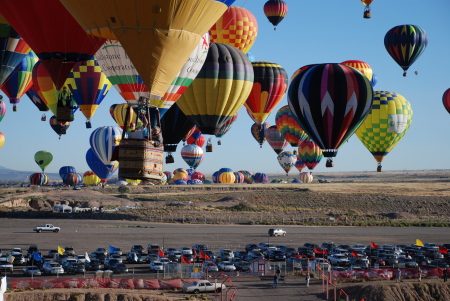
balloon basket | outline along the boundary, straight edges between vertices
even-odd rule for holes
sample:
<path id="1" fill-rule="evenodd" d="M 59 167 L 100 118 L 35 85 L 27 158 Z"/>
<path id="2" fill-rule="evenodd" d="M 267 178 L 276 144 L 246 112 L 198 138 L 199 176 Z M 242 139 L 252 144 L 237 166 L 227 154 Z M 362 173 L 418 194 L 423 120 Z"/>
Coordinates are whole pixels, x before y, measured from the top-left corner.
<path id="1" fill-rule="evenodd" d="M 172 155 L 168 155 L 167 157 L 166 155 L 165 162 L 167 164 L 174 163 L 174 159 Z"/>
<path id="2" fill-rule="evenodd" d="M 330 159 L 329 158 L 326 162 L 326 167 L 329 168 L 334 167 L 334 162 Z"/>
<path id="3" fill-rule="evenodd" d="M 17 106 L 15 104 L 13 107 L 13 111 L 16 112 L 17 110 Z"/>
<path id="4" fill-rule="evenodd" d="M 57 107 L 57 112 L 56 117 L 58 122 L 71 122 L 74 120 L 74 116 L 72 113 L 72 108 L 68 107 Z"/>
<path id="5" fill-rule="evenodd" d="M 43 116 L 42 114 L 41 121 L 46 121 L 46 115 L 44 114 Z"/>
<path id="6" fill-rule="evenodd" d="M 164 157 L 163 146 L 158 147 L 154 147 L 150 140 L 142 139 L 122 139 L 119 146 L 119 159 L 118 157 L 119 164 L 119 172 L 118 176 L 121 178 L 132 179 L 138 179 L 148 181 L 159 181 L 164 177 L 163 168 L 163 159 Z"/>
<path id="7" fill-rule="evenodd" d="M 363 17 L 366 19 L 370 19 L 371 17 L 371 12 L 369 11 L 364 11 L 364 13 Z"/>
<path id="8" fill-rule="evenodd" d="M 92 128 L 92 126 L 91 122 L 86 122 L 86 127 L 87 129 Z"/>
<path id="9" fill-rule="evenodd" d="M 379 165 L 377 167 L 377 172 L 381 172 L 382 171 L 382 167 L 383 166 Z"/>
<path id="10" fill-rule="evenodd" d="M 218 140 L 217 144 L 220 145 L 222 144 L 220 140 Z"/>
<path id="11" fill-rule="evenodd" d="M 206 148 L 206 152 L 213 152 L 213 145 L 207 145 Z"/>

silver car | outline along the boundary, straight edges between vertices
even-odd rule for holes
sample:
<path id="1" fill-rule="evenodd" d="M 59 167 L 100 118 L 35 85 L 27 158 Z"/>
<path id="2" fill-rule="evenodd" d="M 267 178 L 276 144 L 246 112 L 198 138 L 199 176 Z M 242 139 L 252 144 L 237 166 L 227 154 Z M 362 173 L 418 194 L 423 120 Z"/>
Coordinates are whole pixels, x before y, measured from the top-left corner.
<path id="1" fill-rule="evenodd" d="M 41 274 L 41 272 L 37 266 L 28 266 L 23 268 L 23 274 L 25 275 L 32 276 L 40 276 Z"/>

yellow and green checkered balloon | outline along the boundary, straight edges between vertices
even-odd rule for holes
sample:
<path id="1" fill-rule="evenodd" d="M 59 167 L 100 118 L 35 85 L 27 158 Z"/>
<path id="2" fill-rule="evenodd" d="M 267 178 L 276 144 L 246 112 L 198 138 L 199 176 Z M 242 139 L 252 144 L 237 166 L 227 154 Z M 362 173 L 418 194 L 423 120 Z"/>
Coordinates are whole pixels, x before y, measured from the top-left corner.
<path id="1" fill-rule="evenodd" d="M 393 92 L 383 91 L 374 91 L 373 104 L 370 113 L 361 125 L 356 132 L 357 136 L 364 145 L 373 155 L 377 162 L 381 163 L 385 157 L 395 146 L 405 134 L 411 125 L 413 112 L 410 103 L 401 95 Z"/>

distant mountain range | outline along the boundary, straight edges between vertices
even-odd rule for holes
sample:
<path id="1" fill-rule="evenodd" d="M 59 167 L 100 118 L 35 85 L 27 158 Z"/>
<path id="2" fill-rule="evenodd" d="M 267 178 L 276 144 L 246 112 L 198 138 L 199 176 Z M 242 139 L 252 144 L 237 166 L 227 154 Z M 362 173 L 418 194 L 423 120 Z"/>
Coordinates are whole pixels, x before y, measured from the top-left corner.
<path id="1" fill-rule="evenodd" d="M 34 173 L 38 172 L 40 171 L 18 171 L 7 168 L 0 166 L 0 181 L 28 181 L 28 177 Z M 49 180 L 53 181 L 57 180 L 61 180 L 61 179 L 58 173 L 46 173 L 46 174 L 49 178 Z"/>

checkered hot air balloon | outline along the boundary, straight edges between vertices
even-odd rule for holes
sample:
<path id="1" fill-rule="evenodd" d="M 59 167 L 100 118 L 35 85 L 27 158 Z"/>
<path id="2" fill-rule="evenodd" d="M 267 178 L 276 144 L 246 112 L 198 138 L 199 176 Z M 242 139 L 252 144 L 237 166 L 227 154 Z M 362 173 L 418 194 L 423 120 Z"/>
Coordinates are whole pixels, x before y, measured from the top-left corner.
<path id="1" fill-rule="evenodd" d="M 273 30 L 276 30 L 276 26 L 283 20 L 286 15 L 288 11 L 288 7 L 286 3 L 282 0 L 270 0 L 265 3 L 264 8 L 264 13 L 268 19 L 270 23 L 271 23 L 275 26 Z"/>
<path id="2" fill-rule="evenodd" d="M 410 103 L 401 95 L 393 92 L 385 91 L 374 91 L 373 105 L 370 113 L 355 133 L 359 139 L 372 154 L 378 163 L 377 171 L 381 172 L 381 163 L 388 154 L 397 144 L 406 133 L 411 125 L 413 112 Z"/>

